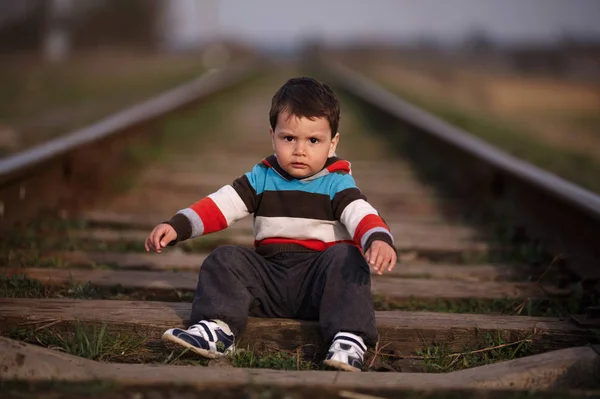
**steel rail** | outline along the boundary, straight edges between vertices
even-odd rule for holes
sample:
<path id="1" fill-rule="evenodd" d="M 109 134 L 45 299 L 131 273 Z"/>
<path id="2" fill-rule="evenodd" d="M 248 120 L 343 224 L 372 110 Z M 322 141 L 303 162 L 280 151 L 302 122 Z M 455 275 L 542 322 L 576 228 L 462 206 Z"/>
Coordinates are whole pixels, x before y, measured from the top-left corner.
<path id="1" fill-rule="evenodd" d="M 554 174 L 515 157 L 455 126 L 411 104 L 347 67 L 339 63 L 330 61 L 323 61 L 334 77 L 342 83 L 347 90 L 376 106 L 401 119 L 473 156 L 506 172 L 544 190 L 550 194 L 562 199 L 600 221 L 600 196 Z"/>
<path id="2" fill-rule="evenodd" d="M 235 85 L 247 79 L 260 65 L 260 61 L 243 61 L 217 71 L 207 72 L 184 84 L 110 116 L 88 126 L 0 160 L 0 232 L 8 229 L 16 223 L 23 222 L 32 217 L 42 208 L 55 206 L 61 199 L 75 195 L 73 174 L 79 173 L 86 176 L 78 176 L 79 181 L 88 179 L 93 182 L 103 173 L 101 169 L 108 168 L 114 171 L 119 165 L 105 165 L 116 160 L 111 160 L 111 156 L 128 143 L 116 144 L 120 140 L 125 141 L 127 133 L 137 130 L 136 134 L 140 135 L 139 127 Z M 101 160 L 87 155 L 104 148 L 110 155 Z"/>
<path id="3" fill-rule="evenodd" d="M 48 160 L 64 154 L 78 147 L 123 131 L 127 128 L 148 119 L 163 115 L 202 97 L 208 96 L 238 81 L 242 74 L 247 71 L 248 65 L 239 65 L 230 69 L 206 73 L 193 80 L 143 102 L 105 118 L 91 125 L 48 141 L 37 146 L 0 160 L 0 184 L 4 183 L 9 178 L 14 178 L 15 174 L 24 173 L 29 168 Z"/>
<path id="4" fill-rule="evenodd" d="M 407 152 L 415 151 L 413 158 L 427 157 L 427 154 L 435 153 L 435 163 L 442 162 L 450 168 L 443 171 L 437 170 L 450 183 L 450 187 L 473 205 L 489 209 L 497 204 L 504 207 L 511 206 L 510 212 L 501 216 L 511 218 L 515 232 L 520 231 L 530 238 L 543 243 L 556 257 L 557 262 L 563 270 L 569 270 L 575 278 L 588 284 L 596 284 L 600 295 L 600 209 L 600 196 L 541 168 L 519 159 L 451 124 L 407 102 L 355 71 L 337 61 L 327 60 L 322 57 L 313 57 L 310 66 L 315 67 L 332 83 L 376 112 L 382 112 L 382 118 L 388 116 L 410 128 L 393 131 L 388 137 L 391 143 L 403 143 Z"/>

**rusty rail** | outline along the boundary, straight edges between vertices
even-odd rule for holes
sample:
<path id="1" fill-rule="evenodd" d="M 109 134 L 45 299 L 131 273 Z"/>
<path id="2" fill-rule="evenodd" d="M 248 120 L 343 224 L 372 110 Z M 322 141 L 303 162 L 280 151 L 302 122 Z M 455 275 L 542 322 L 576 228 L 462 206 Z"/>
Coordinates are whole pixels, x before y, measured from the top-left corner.
<path id="1" fill-rule="evenodd" d="M 123 152 L 136 138 L 149 136 L 156 128 L 155 123 L 161 118 L 237 84 L 249 77 L 258 67 L 257 62 L 244 62 L 219 71 L 206 73 L 191 81 L 139 104 L 110 116 L 91 125 L 12 156 L 0 160 L 0 233 L 7 230 L 16 223 L 22 223 L 34 216 L 43 208 L 54 208 L 63 200 L 72 199 L 74 195 L 83 196 L 82 187 L 90 191 L 103 185 L 107 176 L 118 171 L 124 160 Z"/>
<path id="2" fill-rule="evenodd" d="M 432 153 L 447 165 L 444 171 L 456 190 L 489 206 L 492 201 L 506 201 L 514 205 L 514 216 L 529 236 L 540 239 L 561 258 L 564 263 L 578 278 L 591 283 L 600 281 L 600 196 L 540 168 L 516 158 L 431 114 L 412 105 L 351 69 L 336 62 L 320 58 L 316 63 L 329 81 L 361 102 L 365 106 L 385 118 L 389 118 L 402 125 L 405 129 L 396 129 L 387 136 L 397 144 L 418 152 L 421 157 L 426 153 Z M 398 136 L 403 136 L 400 144 Z"/>

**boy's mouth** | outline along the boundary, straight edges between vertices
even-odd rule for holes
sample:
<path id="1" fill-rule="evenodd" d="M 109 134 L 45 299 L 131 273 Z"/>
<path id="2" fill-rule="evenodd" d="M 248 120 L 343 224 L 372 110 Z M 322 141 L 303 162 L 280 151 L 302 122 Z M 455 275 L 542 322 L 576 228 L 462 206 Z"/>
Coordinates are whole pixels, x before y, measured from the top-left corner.
<path id="1" fill-rule="evenodd" d="M 290 164 L 293 166 L 291 167 L 298 168 L 305 168 L 307 165 L 303 163 L 292 162 L 294 163 Z"/>

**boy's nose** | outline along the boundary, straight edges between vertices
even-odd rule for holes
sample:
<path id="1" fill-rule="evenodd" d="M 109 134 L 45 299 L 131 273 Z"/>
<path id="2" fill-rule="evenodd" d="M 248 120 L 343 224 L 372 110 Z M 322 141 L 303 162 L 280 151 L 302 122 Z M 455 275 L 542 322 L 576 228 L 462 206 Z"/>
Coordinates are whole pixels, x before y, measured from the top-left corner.
<path id="1" fill-rule="evenodd" d="M 305 146 L 301 144 L 298 143 L 294 148 L 294 155 L 305 155 Z"/>

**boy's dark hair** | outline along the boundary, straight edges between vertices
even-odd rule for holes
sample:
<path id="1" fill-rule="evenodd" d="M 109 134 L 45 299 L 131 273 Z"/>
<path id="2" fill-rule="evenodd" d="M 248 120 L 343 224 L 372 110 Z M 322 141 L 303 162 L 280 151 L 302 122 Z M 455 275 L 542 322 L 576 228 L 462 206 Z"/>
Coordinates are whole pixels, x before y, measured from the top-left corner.
<path id="1" fill-rule="evenodd" d="M 328 120 L 331 130 L 332 138 L 337 134 L 340 116 L 340 104 L 334 92 L 328 85 L 310 77 L 297 77 L 288 80 L 273 96 L 269 117 L 271 127 L 274 131 L 280 113 L 286 111 L 291 115 L 298 117 L 303 117 L 311 119 L 315 118 L 324 117 Z"/>

